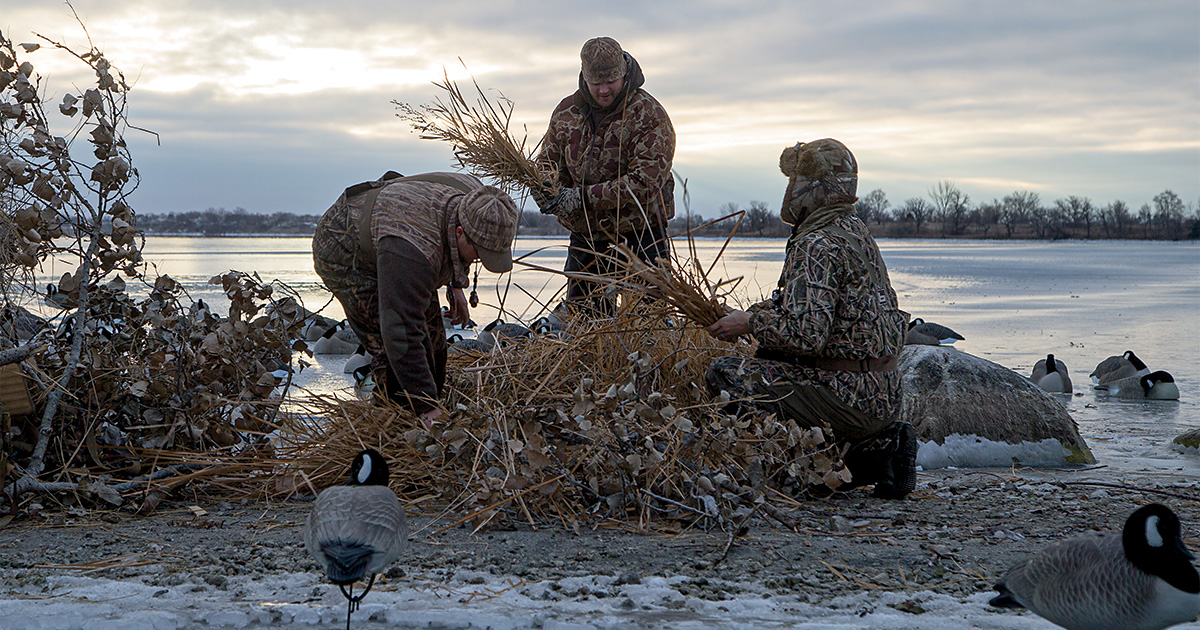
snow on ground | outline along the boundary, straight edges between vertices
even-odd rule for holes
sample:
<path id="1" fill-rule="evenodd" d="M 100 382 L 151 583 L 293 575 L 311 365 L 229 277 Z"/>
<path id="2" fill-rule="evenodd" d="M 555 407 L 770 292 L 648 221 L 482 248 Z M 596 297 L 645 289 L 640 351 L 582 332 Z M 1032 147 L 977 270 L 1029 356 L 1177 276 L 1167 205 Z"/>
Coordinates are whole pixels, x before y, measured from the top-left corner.
<path id="1" fill-rule="evenodd" d="M 794 628 L 805 630 L 867 628 L 884 630 L 1047 629 L 1055 626 L 1026 612 L 999 611 L 986 605 L 989 594 L 981 593 L 962 599 L 930 592 L 865 592 L 811 605 L 797 596 L 775 596 L 756 584 L 713 581 L 707 585 L 721 590 L 721 598 L 687 596 L 690 577 L 647 577 L 635 584 L 621 583 L 618 577 L 591 576 L 527 583 L 518 578 L 468 571 L 458 572 L 449 586 L 409 579 L 372 589 L 352 619 L 352 628 L 522 629 L 567 630 L 655 628 L 678 630 L 717 628 L 741 629 Z M 15 630 L 173 630 L 198 627 L 220 628 L 345 627 L 346 604 L 337 588 L 320 581 L 315 574 L 288 573 L 269 576 L 233 578 L 216 588 L 201 581 L 168 589 L 148 585 L 137 579 L 121 581 L 60 575 L 0 590 L 0 628 Z M 1200 628 L 1198 623 L 1179 628 Z"/>

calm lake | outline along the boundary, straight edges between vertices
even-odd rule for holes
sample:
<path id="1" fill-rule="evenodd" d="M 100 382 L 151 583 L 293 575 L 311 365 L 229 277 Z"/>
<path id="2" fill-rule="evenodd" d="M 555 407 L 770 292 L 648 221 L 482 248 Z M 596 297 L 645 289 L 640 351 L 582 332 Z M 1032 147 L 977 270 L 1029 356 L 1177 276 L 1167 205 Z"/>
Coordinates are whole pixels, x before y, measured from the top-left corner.
<path id="1" fill-rule="evenodd" d="M 947 325 L 966 338 L 955 347 L 1028 375 L 1033 363 L 1050 352 L 1068 365 L 1077 394 L 1061 397 L 1101 464 L 1133 481 L 1144 474 L 1200 481 L 1200 455 L 1170 446 L 1171 438 L 1200 424 L 1197 396 L 1200 380 L 1200 244 L 1183 242 L 1104 241 L 1092 242 L 881 240 L 880 245 L 902 308 L 917 317 Z M 206 284 L 210 277 L 231 269 L 258 273 L 264 281 L 279 280 L 299 292 L 307 307 L 339 320 L 344 315 L 314 274 L 309 238 L 214 238 L 154 237 L 147 239 L 144 257 L 164 273 L 183 283 L 194 298 L 202 298 L 218 311 L 228 305 L 219 287 Z M 720 257 L 709 279 L 742 278 L 734 295 L 744 306 L 774 289 L 783 261 L 784 240 L 734 240 L 722 254 L 723 240 L 696 241 L 697 259 L 707 266 Z M 506 277 L 480 273 L 480 306 L 472 316 L 481 326 L 501 314 L 507 320 L 531 321 L 541 314 L 542 304 L 555 304 L 563 277 L 518 267 Z M 1180 402 L 1118 402 L 1092 392 L 1088 375 L 1101 359 L 1132 349 L 1154 370 L 1165 369 L 1174 376 L 1181 392 Z M 351 381 L 340 369 L 345 356 L 319 355 L 301 381 L 312 390 L 330 391 L 348 387 Z M 566 239 L 520 239 L 514 253 L 530 264 L 561 270 L 565 255 Z M 54 282 L 67 267 L 47 267 L 39 283 Z"/>

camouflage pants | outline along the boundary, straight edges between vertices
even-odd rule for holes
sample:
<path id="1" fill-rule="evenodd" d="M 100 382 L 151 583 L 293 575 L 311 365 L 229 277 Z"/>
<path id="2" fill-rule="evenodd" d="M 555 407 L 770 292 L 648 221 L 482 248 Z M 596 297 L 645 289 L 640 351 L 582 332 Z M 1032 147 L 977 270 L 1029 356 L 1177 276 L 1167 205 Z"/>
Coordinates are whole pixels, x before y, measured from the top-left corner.
<path id="1" fill-rule="evenodd" d="M 395 401 L 407 405 L 408 401 L 388 361 L 380 323 L 379 277 L 374 261 L 366 261 L 359 255 L 357 226 L 350 221 L 350 208 L 344 195 L 322 217 L 315 232 L 312 245 L 315 271 L 342 306 L 350 325 L 372 358 L 371 368 L 377 385 L 377 392 L 383 393 Z M 430 344 L 426 348 L 426 355 L 440 396 L 444 385 L 446 370 L 447 345 L 438 297 L 435 292 L 426 311 L 426 322 Z"/>
<path id="2" fill-rule="evenodd" d="M 606 239 L 591 239 L 582 233 L 571 232 L 564 272 L 579 272 L 598 275 L 612 275 L 617 272 L 617 263 L 607 257 L 615 255 L 614 242 Z M 647 263 L 665 264 L 669 259 L 669 243 L 662 228 L 646 228 L 619 235 L 618 239 L 637 255 L 640 260 Z M 574 307 L 583 307 L 599 316 L 610 317 L 615 313 L 615 302 L 612 296 L 605 293 L 597 283 L 578 279 L 568 279 L 565 303 Z"/>
<path id="3" fill-rule="evenodd" d="M 836 439 L 846 442 L 858 442 L 879 434 L 893 424 L 893 418 L 869 414 L 846 403 L 821 382 L 806 375 L 807 370 L 782 362 L 765 359 L 728 356 L 715 359 L 706 372 L 706 384 L 714 396 L 724 389 L 735 400 L 749 400 L 751 405 L 795 421 L 800 425 L 811 427 L 829 425 Z"/>

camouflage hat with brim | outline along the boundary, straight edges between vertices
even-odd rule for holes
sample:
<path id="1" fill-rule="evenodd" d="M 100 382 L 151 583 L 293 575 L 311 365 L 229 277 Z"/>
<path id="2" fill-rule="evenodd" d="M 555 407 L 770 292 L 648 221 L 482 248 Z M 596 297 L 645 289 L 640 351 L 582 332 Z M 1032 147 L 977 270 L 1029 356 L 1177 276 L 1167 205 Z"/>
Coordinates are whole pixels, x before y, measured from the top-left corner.
<path id="1" fill-rule="evenodd" d="M 494 273 L 504 273 L 513 269 L 511 245 L 516 233 L 519 212 L 514 201 L 505 192 L 490 186 L 484 186 L 466 194 L 458 206 L 458 220 L 467 236 L 474 245 L 485 268 Z"/>
<path id="2" fill-rule="evenodd" d="M 622 48 L 617 41 L 609 37 L 597 37 L 587 41 L 581 49 L 582 74 L 585 81 L 594 84 L 608 83 L 624 76 L 627 70 L 627 66 Z"/>

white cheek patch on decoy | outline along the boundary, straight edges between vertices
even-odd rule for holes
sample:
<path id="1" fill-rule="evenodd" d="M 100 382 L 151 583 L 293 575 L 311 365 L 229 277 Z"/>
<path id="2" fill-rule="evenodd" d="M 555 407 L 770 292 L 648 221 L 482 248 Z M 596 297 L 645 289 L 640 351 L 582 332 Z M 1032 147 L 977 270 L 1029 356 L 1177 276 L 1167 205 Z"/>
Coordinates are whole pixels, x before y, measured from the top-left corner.
<path id="1" fill-rule="evenodd" d="M 1163 547 L 1164 542 L 1158 528 L 1159 516 L 1150 516 L 1146 522 L 1146 537 L 1148 544 L 1152 547 L 1159 548 Z"/>
<path id="2" fill-rule="evenodd" d="M 371 470 L 371 457 L 363 457 L 363 464 L 358 473 L 358 482 L 361 484 L 365 484 L 370 476 Z"/>

